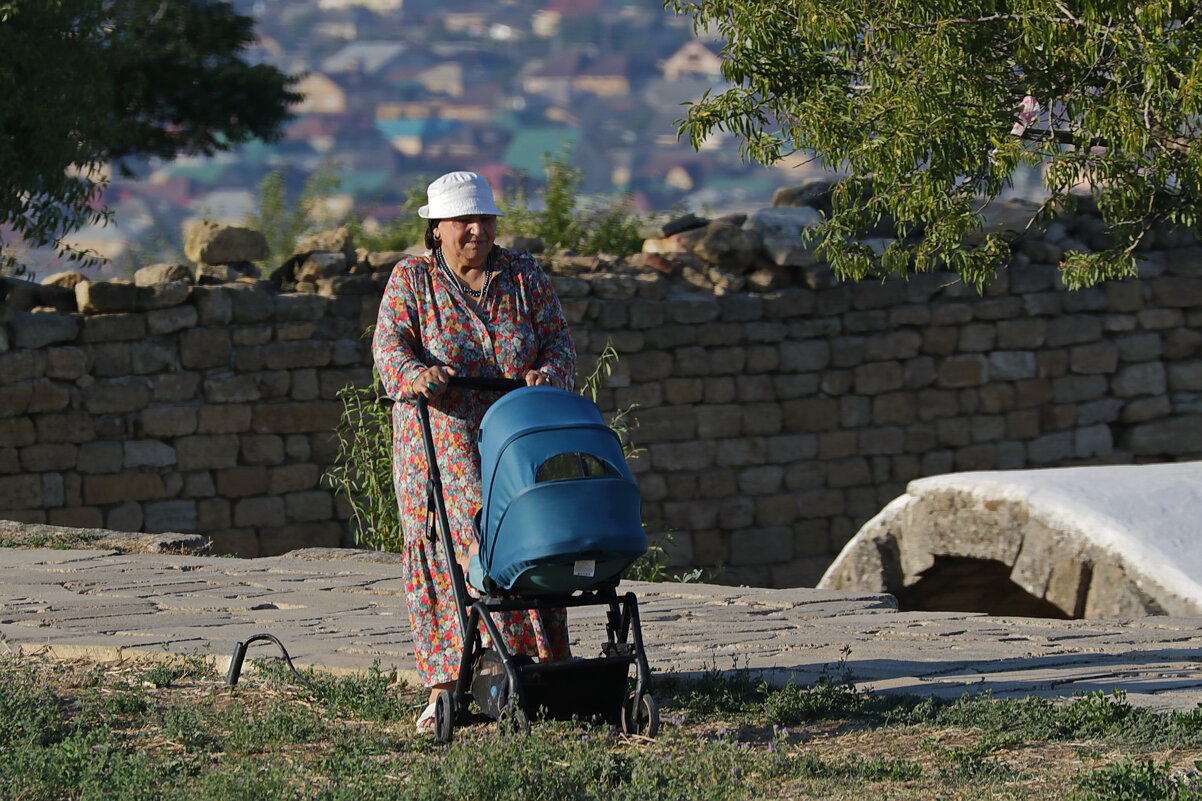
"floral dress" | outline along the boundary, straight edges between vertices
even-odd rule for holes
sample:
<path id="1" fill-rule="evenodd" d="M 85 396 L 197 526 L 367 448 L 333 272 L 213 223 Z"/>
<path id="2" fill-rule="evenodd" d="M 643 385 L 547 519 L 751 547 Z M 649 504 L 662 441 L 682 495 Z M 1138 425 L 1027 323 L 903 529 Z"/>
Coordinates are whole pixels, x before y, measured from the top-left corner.
<path id="1" fill-rule="evenodd" d="M 395 400 L 393 472 L 404 534 L 402 567 L 418 672 L 427 687 L 457 679 L 462 645 L 450 573 L 428 516 L 426 457 L 411 384 L 428 366 L 452 366 L 460 376 L 522 378 L 528 370 L 539 369 L 564 389 L 574 382 L 575 350 L 562 309 L 550 281 L 529 254 L 497 248 L 495 252 L 495 271 L 477 311 L 469 302 L 458 285 L 437 267 L 433 255 L 407 258 L 395 265 L 380 306 L 373 342 L 374 360 L 387 394 Z M 497 393 L 449 390 L 429 404 L 431 426 L 455 548 L 464 554 L 475 537 L 472 519 L 481 502 L 479 454 L 476 445 L 480 421 Z M 570 655 L 564 610 L 502 612 L 493 616 L 512 651 L 547 660 L 565 659 Z"/>

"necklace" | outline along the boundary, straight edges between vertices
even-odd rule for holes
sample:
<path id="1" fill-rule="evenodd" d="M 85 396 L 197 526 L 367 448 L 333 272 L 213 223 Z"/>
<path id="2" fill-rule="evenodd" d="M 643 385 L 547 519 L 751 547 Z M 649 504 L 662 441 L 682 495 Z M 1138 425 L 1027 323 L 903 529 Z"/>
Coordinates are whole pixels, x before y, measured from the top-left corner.
<path id="1" fill-rule="evenodd" d="M 473 290 L 455 274 L 444 259 L 441 248 L 434 250 L 437 263 L 444 272 L 459 288 L 463 293 L 474 299 L 478 300 L 486 295 L 495 271 L 493 255 L 489 254 L 485 267 L 485 280 L 480 290 Z"/>

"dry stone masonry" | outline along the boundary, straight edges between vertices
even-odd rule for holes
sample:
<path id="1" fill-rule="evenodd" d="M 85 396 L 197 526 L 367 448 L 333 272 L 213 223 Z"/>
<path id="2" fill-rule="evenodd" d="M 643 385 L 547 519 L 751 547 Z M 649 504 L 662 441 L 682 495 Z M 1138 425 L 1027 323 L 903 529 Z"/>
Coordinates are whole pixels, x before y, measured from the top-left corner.
<path id="1" fill-rule="evenodd" d="M 608 343 L 620 355 L 598 401 L 605 411 L 633 408 L 635 459 L 649 530 L 663 535 L 672 566 L 720 566 L 714 581 L 763 586 L 813 586 L 856 530 L 916 478 L 954 471 L 1196 459 L 1202 456 L 1202 250 L 1191 235 L 1156 232 L 1138 278 L 1078 292 L 1064 291 L 1054 265 L 1067 247 L 1102 245 L 1098 219 L 1082 211 L 1016 242 L 1012 264 L 980 295 L 948 273 L 846 285 L 835 281 L 798 234 L 816 220 L 822 196 L 801 191 L 758 213 L 715 220 L 684 217 L 649 235 L 643 253 L 628 260 L 543 254 L 574 330 L 584 378 Z M 214 551 L 250 556 L 276 554 L 300 547 L 348 544 L 347 509 L 321 479 L 333 456 L 340 387 L 371 381 L 368 330 L 396 253 L 367 253 L 342 229 L 312 240 L 266 279 L 256 277 L 262 236 L 208 225 L 187 243 L 192 264 L 143 267 L 130 282 L 96 282 L 71 272 L 36 283 L 4 278 L 0 342 L 0 518 L 46 524 L 147 532 L 200 532 L 212 538 Z"/>

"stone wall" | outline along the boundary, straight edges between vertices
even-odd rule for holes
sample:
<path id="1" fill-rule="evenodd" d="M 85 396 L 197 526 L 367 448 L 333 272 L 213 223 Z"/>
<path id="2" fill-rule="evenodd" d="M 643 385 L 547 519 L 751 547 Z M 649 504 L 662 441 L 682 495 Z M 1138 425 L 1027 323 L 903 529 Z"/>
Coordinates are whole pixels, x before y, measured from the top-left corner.
<path id="1" fill-rule="evenodd" d="M 1190 459 L 1202 457 L 1202 251 L 1190 237 L 1161 238 L 1162 249 L 1148 250 L 1140 278 L 1078 292 L 1063 291 L 1053 262 L 1072 228 L 1019 242 L 1013 264 L 981 295 L 946 274 L 850 285 L 836 283 L 818 266 L 763 269 L 756 291 L 731 291 L 730 274 L 661 255 L 619 263 L 579 258 L 546 259 L 572 324 L 585 376 L 608 341 L 620 355 L 599 401 L 606 411 L 637 405 L 632 441 L 643 450 L 632 465 L 641 483 L 648 530 L 671 534 L 666 546 L 674 567 L 719 565 L 714 581 L 766 586 L 812 586 L 860 526 L 916 477 L 961 470 Z M 321 482 L 332 455 L 339 387 L 370 380 L 370 353 L 362 332 L 372 323 L 390 259 L 362 253 L 352 274 L 324 275 L 321 268 L 292 285 L 244 277 L 224 283 L 81 283 L 70 288 L 8 280 L 0 348 L 0 518 L 124 531 L 199 531 L 211 537 L 216 551 L 250 556 L 345 543 L 345 508 Z"/>

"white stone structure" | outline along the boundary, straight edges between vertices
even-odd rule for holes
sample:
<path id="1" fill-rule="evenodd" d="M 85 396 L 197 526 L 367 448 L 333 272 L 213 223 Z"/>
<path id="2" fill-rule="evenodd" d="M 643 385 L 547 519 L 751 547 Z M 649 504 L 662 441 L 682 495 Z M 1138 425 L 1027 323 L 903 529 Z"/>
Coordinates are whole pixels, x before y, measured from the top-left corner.
<path id="1" fill-rule="evenodd" d="M 939 572 L 940 561 L 971 561 L 999 563 L 1007 568 L 1009 580 L 1031 596 L 1053 605 L 1067 617 L 1106 618 L 1160 614 L 1185 615 L 1202 613 L 1202 551 L 1196 545 L 1202 499 L 1202 461 L 1176 463 L 976 472 L 935 476 L 910 481 L 904 493 L 863 526 L 824 575 L 820 588 L 886 591 L 902 595 Z M 985 612 L 1006 590 L 977 572 L 975 581 L 943 580 L 941 589 L 953 596 L 942 600 L 928 596 L 941 590 L 927 584 L 925 606 L 973 605 Z"/>

